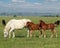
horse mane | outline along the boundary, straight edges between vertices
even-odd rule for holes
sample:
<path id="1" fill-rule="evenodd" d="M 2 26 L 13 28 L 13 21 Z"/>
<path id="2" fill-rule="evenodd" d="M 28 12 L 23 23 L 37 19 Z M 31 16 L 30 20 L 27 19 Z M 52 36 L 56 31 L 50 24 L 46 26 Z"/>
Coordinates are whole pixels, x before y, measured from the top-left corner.
<path id="1" fill-rule="evenodd" d="M 42 20 L 40 20 L 40 23 L 47 24 Z"/>
<path id="2" fill-rule="evenodd" d="M 28 23 L 35 24 L 32 22 L 26 22 Z"/>
<path id="3" fill-rule="evenodd" d="M 32 22 L 27 22 L 27 27 L 29 27 L 35 23 Z"/>
<path id="4" fill-rule="evenodd" d="M 29 25 L 35 24 L 32 22 L 27 22 L 28 26 Z"/>

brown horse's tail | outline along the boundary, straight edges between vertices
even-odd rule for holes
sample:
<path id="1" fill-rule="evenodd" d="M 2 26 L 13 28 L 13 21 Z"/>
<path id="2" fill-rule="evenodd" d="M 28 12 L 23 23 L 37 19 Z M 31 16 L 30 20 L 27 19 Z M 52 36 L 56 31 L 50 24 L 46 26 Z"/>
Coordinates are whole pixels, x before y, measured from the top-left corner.
<path id="1" fill-rule="evenodd" d="M 56 20 L 55 24 L 54 22 L 55 26 L 58 26 L 60 23 L 59 19 L 57 22 Z"/>
<path id="2" fill-rule="evenodd" d="M 2 23 L 4 27 L 6 24 L 6 22 L 3 18 Z"/>

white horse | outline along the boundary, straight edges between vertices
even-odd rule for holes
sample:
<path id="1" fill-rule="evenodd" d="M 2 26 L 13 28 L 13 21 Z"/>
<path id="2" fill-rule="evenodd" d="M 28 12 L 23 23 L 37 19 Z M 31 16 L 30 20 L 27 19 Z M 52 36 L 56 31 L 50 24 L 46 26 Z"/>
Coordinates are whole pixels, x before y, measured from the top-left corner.
<path id="1" fill-rule="evenodd" d="M 16 29 L 21 29 L 25 27 L 27 22 L 31 22 L 31 20 L 29 19 L 21 19 L 19 20 L 13 19 L 9 21 L 6 25 L 4 31 L 4 37 L 8 37 L 8 34 L 10 39 L 11 35 L 11 32 L 13 36 L 11 37 L 14 38 L 15 37 L 15 33 L 13 31 Z M 28 31 L 27 38 L 29 36 L 29 32 Z"/>

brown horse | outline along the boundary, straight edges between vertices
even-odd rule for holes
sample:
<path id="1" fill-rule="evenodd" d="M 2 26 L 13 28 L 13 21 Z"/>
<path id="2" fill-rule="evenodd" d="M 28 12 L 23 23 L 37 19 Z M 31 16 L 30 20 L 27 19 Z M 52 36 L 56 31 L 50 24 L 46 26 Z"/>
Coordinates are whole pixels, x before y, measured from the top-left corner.
<path id="1" fill-rule="evenodd" d="M 27 22 L 27 28 L 29 29 L 28 33 L 29 32 L 31 38 L 32 36 L 32 32 L 35 30 L 39 30 L 41 35 L 43 33 L 41 32 L 39 24 L 35 24 L 32 22 Z M 40 36 L 39 35 L 39 37 L 40 37 Z"/>
<path id="2" fill-rule="evenodd" d="M 43 31 L 44 35 L 44 39 L 46 37 L 46 33 L 45 30 L 49 30 L 49 28 L 52 32 L 51 38 L 55 35 L 57 38 L 57 34 L 55 28 L 55 27 L 57 24 L 58 23 L 54 23 L 46 24 L 44 21 L 40 20 L 40 26 Z"/>

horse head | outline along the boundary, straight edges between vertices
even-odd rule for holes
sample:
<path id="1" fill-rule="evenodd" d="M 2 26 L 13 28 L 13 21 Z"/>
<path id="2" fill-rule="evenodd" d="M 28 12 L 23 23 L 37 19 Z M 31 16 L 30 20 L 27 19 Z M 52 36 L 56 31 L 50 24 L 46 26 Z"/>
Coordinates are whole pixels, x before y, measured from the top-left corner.
<path id="1" fill-rule="evenodd" d="M 4 29 L 4 37 L 5 39 L 8 35 L 8 32 Z"/>
<path id="2" fill-rule="evenodd" d="M 39 25 L 41 27 L 47 24 L 42 20 L 38 21 L 40 22 Z"/>
<path id="3" fill-rule="evenodd" d="M 28 27 L 32 25 L 33 24 L 35 23 L 32 22 L 27 22 L 26 26 Z"/>
<path id="4" fill-rule="evenodd" d="M 42 25 L 46 24 L 44 21 L 40 20 L 40 25 Z"/>

